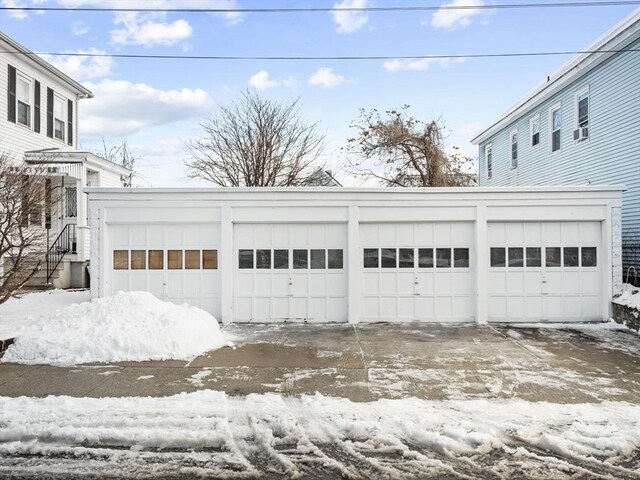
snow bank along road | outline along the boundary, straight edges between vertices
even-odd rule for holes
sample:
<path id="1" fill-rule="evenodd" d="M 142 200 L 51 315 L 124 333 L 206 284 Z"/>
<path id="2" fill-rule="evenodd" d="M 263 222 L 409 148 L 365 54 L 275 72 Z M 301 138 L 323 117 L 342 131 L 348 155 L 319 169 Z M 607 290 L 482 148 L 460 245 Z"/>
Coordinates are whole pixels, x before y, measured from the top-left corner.
<path id="1" fill-rule="evenodd" d="M 320 396 L 287 397 L 276 394 L 256 394 L 245 397 L 229 397 L 220 392 L 202 391 L 161 398 L 108 398 L 98 399 L 63 397 L 31 398 L 0 398 L 0 477 L 23 478 L 71 478 L 88 477 L 143 478 L 340 478 L 366 479 L 387 478 L 554 478 L 640 478 L 640 406 L 619 402 L 565 405 L 508 400 L 427 401 L 415 399 L 383 400 L 367 403 L 353 403 L 349 400 Z"/>

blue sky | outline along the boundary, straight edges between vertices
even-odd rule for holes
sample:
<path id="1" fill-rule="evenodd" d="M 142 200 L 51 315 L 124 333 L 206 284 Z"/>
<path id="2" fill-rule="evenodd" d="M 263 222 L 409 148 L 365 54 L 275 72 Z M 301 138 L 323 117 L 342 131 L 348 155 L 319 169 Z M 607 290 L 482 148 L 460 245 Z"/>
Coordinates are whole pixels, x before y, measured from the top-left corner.
<path id="1" fill-rule="evenodd" d="M 383 110 L 409 104 L 413 115 L 425 121 L 440 117 L 447 124 L 448 145 L 457 145 L 470 156 L 478 155 L 469 140 L 569 58 L 566 56 L 412 62 L 356 61 L 207 61 L 47 57 L 49 61 L 89 87 L 97 97 L 80 103 L 80 140 L 84 149 L 97 149 L 104 138 L 107 143 L 117 143 L 126 138 L 143 160 L 138 167 L 151 186 L 204 185 L 200 182 L 187 181 L 183 164 L 187 140 L 200 134 L 199 122 L 214 113 L 217 104 L 231 101 L 245 88 L 253 87 L 266 97 L 288 102 L 301 97 L 301 115 L 310 122 L 318 122 L 328 141 L 322 160 L 336 171 L 344 154 L 341 150 L 350 134 L 349 124 L 357 117 L 359 108 Z M 0 29 L 31 50 L 39 52 L 87 52 L 210 55 L 266 55 L 301 56 L 461 54 L 538 51 L 582 50 L 637 7 L 633 6 L 611 7 L 416 12 L 354 13 L 313 13 L 224 15 L 180 13 L 0 12 Z M 100 6 L 224 7 L 441 5 L 446 2 L 418 0 L 279 0 L 0 0 L 3 6 Z M 465 5 L 484 4 L 483 0 L 449 0 Z M 347 185 L 357 184 L 340 171 L 337 176 Z"/>

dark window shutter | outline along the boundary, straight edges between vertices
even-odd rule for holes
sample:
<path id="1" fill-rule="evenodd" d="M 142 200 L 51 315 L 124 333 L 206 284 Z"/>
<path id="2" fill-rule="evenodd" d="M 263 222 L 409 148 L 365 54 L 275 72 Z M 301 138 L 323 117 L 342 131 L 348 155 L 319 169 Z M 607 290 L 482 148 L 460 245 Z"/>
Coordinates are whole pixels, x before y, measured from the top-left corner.
<path id="1" fill-rule="evenodd" d="M 15 123 L 16 121 L 16 89 L 17 75 L 16 68 L 8 64 L 8 121 Z"/>
<path id="2" fill-rule="evenodd" d="M 40 82 L 36 81 L 35 80 L 34 93 L 34 132 L 39 133 L 41 129 L 41 86 Z"/>
<path id="3" fill-rule="evenodd" d="M 47 88 L 47 136 L 52 139 L 54 135 L 54 116 L 53 112 L 54 106 L 54 92 L 51 88 Z"/>
<path id="4" fill-rule="evenodd" d="M 68 120 L 67 124 L 68 134 L 68 145 L 73 146 L 73 102 L 72 100 L 68 100 Z"/>

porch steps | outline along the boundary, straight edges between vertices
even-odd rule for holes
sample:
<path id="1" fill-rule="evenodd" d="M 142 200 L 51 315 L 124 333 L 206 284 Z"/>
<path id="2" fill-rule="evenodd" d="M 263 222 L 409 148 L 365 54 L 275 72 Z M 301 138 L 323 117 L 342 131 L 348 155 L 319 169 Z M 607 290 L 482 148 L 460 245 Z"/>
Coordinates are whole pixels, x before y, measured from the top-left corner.
<path id="1" fill-rule="evenodd" d="M 23 287 L 21 291 L 45 291 L 54 289 L 53 282 L 58 278 L 60 274 L 58 269 L 53 273 L 49 282 L 47 282 L 47 274 L 45 257 L 44 253 L 32 254 L 27 255 L 24 261 L 24 265 L 29 271 L 36 266 L 39 260 L 41 259 L 40 268 L 29 280 Z M 11 260 L 6 258 L 4 268 L 10 270 L 12 266 Z"/>

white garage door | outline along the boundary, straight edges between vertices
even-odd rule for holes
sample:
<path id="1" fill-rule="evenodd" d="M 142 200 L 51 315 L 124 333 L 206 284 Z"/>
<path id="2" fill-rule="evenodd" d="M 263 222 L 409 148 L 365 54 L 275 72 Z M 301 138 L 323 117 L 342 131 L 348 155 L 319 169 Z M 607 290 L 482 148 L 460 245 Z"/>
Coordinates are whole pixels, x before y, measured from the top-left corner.
<path id="1" fill-rule="evenodd" d="M 218 249 L 220 234 L 219 223 L 205 224 L 168 224 L 108 225 L 111 254 L 111 266 L 107 289 L 111 294 L 121 291 L 147 291 L 153 293 L 158 298 L 180 304 L 185 303 L 201 308 L 220 318 L 220 276 L 218 268 Z"/>
<path id="2" fill-rule="evenodd" d="M 407 224 L 361 224 L 360 231 L 362 262 L 362 320 L 367 321 L 417 321 L 434 322 L 473 321 L 475 317 L 473 254 L 473 223 L 411 223 Z"/>
<path id="3" fill-rule="evenodd" d="M 237 322 L 347 322 L 347 281 L 346 268 L 347 226 L 343 224 L 235 224 L 234 229 L 234 249 L 235 253 L 233 318 Z"/>
<path id="4" fill-rule="evenodd" d="M 567 321 L 602 320 L 601 296 L 602 288 L 601 259 L 601 224 L 597 222 L 528 222 L 524 223 L 489 223 L 488 234 L 490 251 L 485 253 L 490 256 L 489 289 L 489 321 Z"/>

